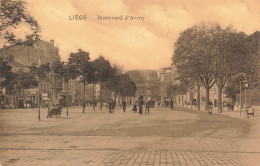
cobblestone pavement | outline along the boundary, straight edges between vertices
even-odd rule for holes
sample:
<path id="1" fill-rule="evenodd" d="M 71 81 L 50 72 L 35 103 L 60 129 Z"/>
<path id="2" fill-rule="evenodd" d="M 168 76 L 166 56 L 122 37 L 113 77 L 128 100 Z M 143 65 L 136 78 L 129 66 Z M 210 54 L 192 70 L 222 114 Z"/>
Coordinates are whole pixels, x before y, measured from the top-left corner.
<path id="1" fill-rule="evenodd" d="M 249 165 L 255 166 L 260 165 L 260 143 L 259 138 L 253 137 L 251 132 L 250 137 L 237 135 L 237 136 L 226 138 L 221 131 L 220 136 L 212 135 L 207 137 L 201 134 L 185 137 L 181 136 L 176 138 L 165 136 L 163 132 L 161 136 L 150 135 L 145 132 L 145 136 L 137 135 L 128 136 L 119 134 L 103 135 L 97 131 L 103 129 L 102 124 L 114 126 L 123 125 L 130 122 L 133 119 L 139 116 L 129 111 L 127 114 L 119 113 L 109 120 L 105 121 L 108 115 L 96 112 L 87 114 L 89 122 L 86 130 L 77 130 L 88 133 L 82 135 L 71 132 L 58 133 L 57 131 L 61 129 L 60 127 L 53 129 L 52 126 L 63 126 L 66 124 L 76 123 L 78 115 L 72 113 L 70 119 L 43 119 L 40 125 L 34 121 L 30 122 L 25 118 L 32 114 L 30 112 L 20 123 L 17 119 L 16 123 L 10 123 L 9 127 L 5 125 L 1 124 L 0 141 L 0 161 L 1 165 L 17 165 L 21 166 L 26 165 L 61 165 L 59 166 L 68 165 L 136 165 L 195 165 L 227 165 L 242 166 Z M 150 125 L 147 120 L 155 118 L 163 118 L 154 112 L 154 114 L 135 121 L 136 124 L 144 126 Z M 189 118 L 185 112 L 178 112 L 178 116 L 173 112 L 165 113 L 164 118 L 167 119 L 167 116 L 171 115 L 178 119 L 182 117 L 189 119 L 198 118 L 192 115 Z M 9 116 L 10 113 L 4 115 L 0 114 L 9 120 L 15 118 L 14 114 Z M 98 125 L 91 121 L 94 117 L 101 119 L 100 123 L 93 119 Z M 80 129 L 83 125 L 75 125 L 72 130 Z M 39 128 L 44 126 L 45 130 Z M 29 126 L 34 123 L 36 126 Z M 116 131 L 120 129 L 115 127 Z M 154 119 L 151 123 L 155 123 Z M 121 127 L 126 129 L 126 126 Z"/>

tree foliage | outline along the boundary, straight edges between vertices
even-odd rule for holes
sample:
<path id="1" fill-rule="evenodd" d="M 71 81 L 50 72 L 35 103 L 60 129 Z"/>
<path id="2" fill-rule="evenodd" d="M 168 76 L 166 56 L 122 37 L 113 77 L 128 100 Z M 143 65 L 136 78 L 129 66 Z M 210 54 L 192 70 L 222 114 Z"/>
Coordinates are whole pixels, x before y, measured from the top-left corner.
<path id="1" fill-rule="evenodd" d="M 92 83 L 96 81 L 94 77 L 94 68 L 92 62 L 91 62 L 89 57 L 89 53 L 80 49 L 77 50 L 79 51 L 75 53 L 71 53 L 68 61 L 68 65 L 73 69 L 77 77 L 79 77 L 81 82 L 86 83 Z"/>
<path id="2" fill-rule="evenodd" d="M 234 86 L 236 82 L 232 81 L 232 76 L 244 72 L 252 76 L 254 75 L 256 64 L 253 64 L 256 60 L 254 53 L 250 53 L 250 48 L 247 44 L 247 36 L 243 32 L 238 33 L 231 27 L 223 28 L 216 24 L 205 25 L 203 24 L 198 26 L 194 26 L 181 33 L 179 38 L 175 44 L 175 49 L 173 59 L 173 61 L 176 66 L 178 75 L 183 85 L 191 84 L 195 82 L 203 85 L 206 90 L 206 99 L 205 108 L 208 109 L 209 91 L 214 84 L 216 84 L 218 88 L 218 106 L 220 113 L 222 110 L 222 90 L 228 83 L 229 87 L 226 89 L 231 97 L 234 97 L 234 93 L 237 93 L 237 90 L 232 90 L 232 86 Z M 253 76 L 251 82 L 254 78 Z"/>
<path id="3" fill-rule="evenodd" d="M 31 73 L 36 75 L 39 79 L 46 77 L 49 72 L 51 71 L 50 64 L 51 63 L 44 63 L 46 64 L 42 64 L 38 66 L 35 64 L 34 64 L 30 67 L 30 71 Z"/>
<path id="4" fill-rule="evenodd" d="M 214 57 L 214 46 L 212 43 L 212 32 L 210 28 L 203 24 L 202 25 L 189 28 L 180 34 L 180 36 L 175 44 L 175 48 L 174 55 L 172 60 L 176 67 L 179 77 L 189 78 L 190 80 L 198 79 L 202 84 L 206 90 L 206 101 L 205 108 L 207 111 L 208 107 L 209 95 L 209 91 L 214 84 L 215 83 L 214 78 L 214 67 L 213 69 L 214 63 L 213 61 Z"/>
<path id="5" fill-rule="evenodd" d="M 12 66 L 9 65 L 7 60 L 0 57 L 0 84 L 1 88 L 13 88 L 14 86 L 17 82 L 16 78 L 17 76 L 17 74 L 13 72 L 12 71 Z"/>
<path id="6" fill-rule="evenodd" d="M 32 46 L 35 42 L 39 41 L 39 36 L 38 34 L 40 30 L 40 27 L 37 21 L 30 15 L 25 7 L 25 2 L 21 0 L 1 0 L 0 3 L 0 38 L 4 39 L 7 42 L 5 43 L 14 44 Z M 31 32 L 30 34 L 26 34 L 24 38 L 25 39 L 20 38 L 15 35 L 14 30 L 15 29 L 20 28 L 18 27 L 22 25 L 26 25 L 28 26 Z"/>
<path id="7" fill-rule="evenodd" d="M 56 59 L 58 60 L 53 61 L 51 65 L 51 68 L 54 72 L 55 73 L 59 75 L 59 76 L 63 78 L 66 83 L 70 80 L 78 78 L 77 77 L 77 69 L 75 65 L 71 65 L 70 63 L 61 62 L 60 59 Z"/>
<path id="8" fill-rule="evenodd" d="M 119 79 L 119 83 L 118 88 L 119 94 L 122 96 L 134 96 L 136 92 L 137 89 L 135 84 L 131 79 L 128 74 L 122 74 Z"/>
<path id="9" fill-rule="evenodd" d="M 20 84 L 18 86 L 22 87 L 20 88 L 29 89 L 34 88 L 38 86 L 38 83 L 36 79 L 36 76 L 29 72 L 21 71 L 19 74 L 18 81 L 16 81 Z"/>
<path id="10" fill-rule="evenodd" d="M 93 62 L 93 66 L 95 70 L 95 76 L 96 80 L 100 83 L 105 82 L 109 79 L 110 75 L 111 67 L 110 62 L 107 60 L 102 56 L 100 56 L 100 57 L 94 60 Z"/>

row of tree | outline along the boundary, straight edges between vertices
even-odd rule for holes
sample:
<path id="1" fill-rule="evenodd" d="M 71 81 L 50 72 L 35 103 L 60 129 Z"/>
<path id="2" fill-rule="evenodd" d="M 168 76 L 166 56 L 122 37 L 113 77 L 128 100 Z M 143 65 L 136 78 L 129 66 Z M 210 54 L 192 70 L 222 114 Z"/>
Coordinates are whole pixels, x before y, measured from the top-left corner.
<path id="1" fill-rule="evenodd" d="M 129 96 L 134 96 L 136 91 L 136 85 L 131 79 L 128 74 L 124 74 L 119 66 L 115 65 L 111 65 L 109 61 L 102 56 L 99 57 L 92 61 L 90 60 L 89 53 L 80 49 L 75 53 L 71 53 L 69 58 L 67 62 L 62 62 L 59 58 L 50 63 L 40 64 L 41 65 L 33 64 L 30 68 L 30 70 L 26 72 L 21 70 L 17 71 L 13 71 L 10 64 L 12 61 L 5 58 L 0 58 L 0 85 L 1 89 L 8 89 L 9 93 L 10 92 L 15 89 L 15 92 L 18 96 L 18 102 L 19 100 L 20 89 L 29 89 L 34 88 L 41 84 L 41 80 L 44 80 L 49 74 L 47 73 L 53 72 L 61 77 L 65 83 L 67 88 L 67 101 L 66 101 L 68 107 L 68 84 L 70 80 L 77 80 L 82 83 L 84 88 L 83 91 L 84 92 L 83 99 L 83 108 L 82 112 L 85 112 L 86 97 L 86 84 L 93 84 L 93 88 L 95 84 L 99 84 L 101 88 L 100 93 L 100 103 L 104 102 L 102 98 L 103 87 L 106 91 L 108 90 L 114 92 L 116 99 L 117 95 L 124 97 Z M 40 93 L 38 93 L 38 103 L 40 103 L 40 97 Z M 67 106 L 67 116 L 68 114 L 68 108 Z M 40 111 L 40 104 L 39 105 L 39 113 Z M 40 112 L 39 114 L 39 120 L 40 118 Z M 93 98 L 94 101 L 94 95 Z M 102 104 L 101 107 L 102 110 Z"/>
<path id="2" fill-rule="evenodd" d="M 71 53 L 68 62 L 61 62 L 59 59 L 53 62 L 52 67 L 55 73 L 62 77 L 68 87 L 69 82 L 70 80 L 77 79 L 83 84 L 83 93 L 84 91 L 83 99 L 84 103 L 83 104 L 83 108 L 82 112 L 85 112 L 85 104 L 86 100 L 85 96 L 86 90 L 86 84 L 93 84 L 93 89 L 95 84 L 99 84 L 101 88 L 100 91 L 101 92 L 100 96 L 101 110 L 103 101 L 102 97 L 103 87 L 106 91 L 109 90 L 115 93 L 115 99 L 117 95 L 124 96 L 134 96 L 136 91 L 136 87 L 134 83 L 128 75 L 123 73 L 120 67 L 116 65 L 111 65 L 109 61 L 102 56 L 101 56 L 94 60 L 90 61 L 89 53 L 80 49 L 75 53 Z M 68 102 L 68 96 L 67 98 L 67 104 Z M 68 88 L 67 89 L 68 94 Z M 93 98 L 94 101 L 94 95 Z"/>
<path id="3" fill-rule="evenodd" d="M 231 94 L 231 92 L 237 91 L 233 85 L 238 83 L 238 80 L 245 79 L 251 83 L 251 88 L 255 85 L 252 83 L 256 80 L 255 76 L 256 62 L 257 55 L 255 50 L 249 47 L 247 36 L 244 32 L 238 32 L 230 26 L 223 28 L 216 24 L 203 24 L 191 27 L 181 33 L 178 39 L 175 43 L 175 47 L 174 54 L 172 58 L 173 64 L 175 65 L 178 76 L 177 78 L 180 84 L 177 86 L 173 86 L 168 89 L 169 91 L 181 93 L 188 91 L 193 92 L 196 86 L 198 106 L 200 105 L 200 87 L 202 86 L 206 89 L 205 105 L 205 109 L 208 110 L 209 92 L 213 85 L 216 84 L 218 88 L 218 108 L 219 112 L 222 112 L 222 95 L 224 87 L 226 87 L 226 94 Z"/>

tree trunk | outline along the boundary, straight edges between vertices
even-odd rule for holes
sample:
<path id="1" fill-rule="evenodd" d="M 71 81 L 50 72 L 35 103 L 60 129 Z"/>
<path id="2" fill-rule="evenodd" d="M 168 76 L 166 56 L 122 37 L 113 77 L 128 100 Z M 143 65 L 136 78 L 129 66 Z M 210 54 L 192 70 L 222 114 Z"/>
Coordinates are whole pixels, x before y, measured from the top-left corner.
<path id="1" fill-rule="evenodd" d="M 188 94 L 187 96 L 188 90 L 186 93 L 186 102 L 185 106 L 187 109 L 187 101 L 188 97 L 187 99 Z"/>
<path id="2" fill-rule="evenodd" d="M 205 111 L 206 111 L 210 110 L 208 109 L 209 105 L 209 89 L 210 91 L 209 87 L 205 87 L 206 92 L 205 103 Z"/>
<path id="3" fill-rule="evenodd" d="M 66 100 L 67 112 L 67 117 L 68 115 L 68 81 L 66 82 L 67 86 L 67 93 Z"/>
<path id="4" fill-rule="evenodd" d="M 179 97 L 179 108 L 181 106 L 180 101 L 180 95 L 178 95 Z"/>
<path id="5" fill-rule="evenodd" d="M 114 100 L 116 104 L 116 102 L 117 94 L 115 92 L 114 96 Z"/>
<path id="6" fill-rule="evenodd" d="M 223 110 L 222 105 L 222 88 L 220 87 L 218 87 L 218 112 L 221 113 L 222 113 Z"/>
<path id="7" fill-rule="evenodd" d="M 108 98 L 107 87 L 105 85 L 105 91 L 106 95 L 105 93 L 106 99 L 106 109 L 108 109 L 108 101 L 110 98 L 110 96 L 108 100 Z"/>
<path id="8" fill-rule="evenodd" d="M 197 82 L 197 105 L 199 111 L 200 109 L 200 87 L 198 81 Z"/>
<path id="9" fill-rule="evenodd" d="M 182 107 L 184 107 L 183 97 L 183 93 L 182 96 Z"/>
<path id="10" fill-rule="evenodd" d="M 192 104 L 193 96 L 193 92 L 191 90 L 190 94 L 190 98 L 191 110 L 193 107 L 193 102 Z"/>
<path id="11" fill-rule="evenodd" d="M 19 110 L 20 102 L 20 87 L 18 87 L 18 96 L 17 94 L 18 102 L 18 107 L 17 107 Z"/>
<path id="12" fill-rule="evenodd" d="M 95 84 L 93 84 L 93 111 L 95 111 L 95 103 L 94 105 L 95 101 Z"/>
<path id="13" fill-rule="evenodd" d="M 240 111 L 240 116 L 241 118 L 242 105 L 242 85 L 241 87 L 242 82 L 240 80 L 240 100 L 239 105 L 240 103 L 240 109 L 239 107 Z"/>
<path id="14" fill-rule="evenodd" d="M 83 108 L 82 112 L 85 113 L 86 100 L 85 97 L 86 96 L 85 93 L 86 93 L 85 90 L 85 84 L 86 84 L 84 80 L 83 85 L 84 89 L 83 87 L 84 90 L 83 95 Z"/>
<path id="15" fill-rule="evenodd" d="M 41 121 L 40 114 L 40 79 L 39 77 L 38 84 L 38 120 Z"/>
<path id="16" fill-rule="evenodd" d="M 102 110 L 103 103 L 102 92 L 102 85 L 100 83 L 100 109 Z"/>

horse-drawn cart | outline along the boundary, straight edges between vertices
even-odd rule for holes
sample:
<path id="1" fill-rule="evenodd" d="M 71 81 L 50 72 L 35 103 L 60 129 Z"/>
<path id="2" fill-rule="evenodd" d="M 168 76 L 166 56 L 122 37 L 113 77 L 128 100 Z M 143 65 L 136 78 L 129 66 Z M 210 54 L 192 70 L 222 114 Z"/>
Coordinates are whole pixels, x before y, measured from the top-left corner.
<path id="1" fill-rule="evenodd" d="M 48 113 L 47 118 L 52 117 L 53 117 L 54 114 L 57 118 L 58 117 L 61 115 L 62 110 L 62 106 L 57 104 L 58 105 L 53 105 L 53 106 L 48 108 Z"/>

